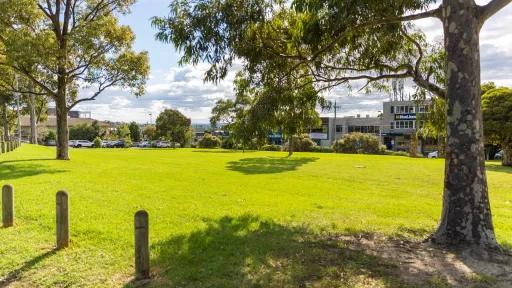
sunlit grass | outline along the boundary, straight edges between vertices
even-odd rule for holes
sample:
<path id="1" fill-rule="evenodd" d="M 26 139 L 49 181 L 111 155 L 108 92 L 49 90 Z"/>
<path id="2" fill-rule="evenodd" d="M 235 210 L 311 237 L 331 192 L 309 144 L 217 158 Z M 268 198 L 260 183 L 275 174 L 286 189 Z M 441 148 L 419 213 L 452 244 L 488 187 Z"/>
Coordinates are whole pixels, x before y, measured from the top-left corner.
<path id="1" fill-rule="evenodd" d="M 14 286 L 122 286 L 128 283 L 133 272 L 133 215 L 139 208 L 149 211 L 152 264 L 157 275 L 154 286 L 198 287 L 285 286 L 294 287 L 306 281 L 333 288 L 329 279 L 350 287 L 361 277 L 375 281 L 375 286 L 393 287 L 394 280 L 380 268 L 370 269 L 377 259 L 354 252 L 343 261 L 319 255 L 318 247 L 338 244 L 318 240 L 321 235 L 332 233 L 373 233 L 414 238 L 426 237 L 435 227 L 440 216 L 444 160 L 383 156 L 297 153 L 289 159 L 281 152 L 235 152 L 219 150 L 204 151 L 189 149 L 166 150 L 84 149 L 71 151 L 71 161 L 56 161 L 54 148 L 24 145 L 16 151 L 0 157 L 0 184 L 12 184 L 15 189 L 16 224 L 14 228 L 0 229 L 0 279 Z M 488 179 L 497 236 L 502 244 L 510 243 L 512 236 L 512 169 L 501 168 L 497 163 L 488 163 Z M 54 244 L 55 192 L 65 189 L 70 196 L 71 247 L 62 251 L 52 251 Z M 319 258 L 331 263 L 321 269 L 315 264 Z"/>

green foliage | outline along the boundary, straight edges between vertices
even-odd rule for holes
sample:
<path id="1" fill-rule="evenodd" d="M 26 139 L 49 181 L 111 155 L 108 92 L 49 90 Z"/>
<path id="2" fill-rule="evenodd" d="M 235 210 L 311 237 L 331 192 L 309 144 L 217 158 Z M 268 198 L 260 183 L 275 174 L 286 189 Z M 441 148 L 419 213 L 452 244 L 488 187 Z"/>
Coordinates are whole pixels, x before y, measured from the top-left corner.
<path id="1" fill-rule="evenodd" d="M 103 133 L 102 132 L 100 127 L 98 121 L 93 121 L 91 124 L 85 123 L 70 127 L 69 130 L 69 139 L 72 140 L 87 140 L 92 141 L 97 137 L 101 137 Z"/>
<path id="2" fill-rule="evenodd" d="M 512 89 L 503 87 L 488 90 L 482 97 L 483 122 L 484 126 L 484 134 L 488 143 L 500 145 L 504 152 L 503 165 L 512 165 Z"/>
<path id="3" fill-rule="evenodd" d="M 48 130 L 46 134 L 45 134 L 43 138 L 43 142 L 45 142 L 45 143 L 50 140 L 51 140 L 55 141 L 57 137 L 57 136 L 54 130 Z"/>
<path id="4" fill-rule="evenodd" d="M 143 134 L 144 138 L 151 140 L 155 140 L 159 137 L 157 137 L 156 126 L 154 125 L 146 125 L 148 126 L 144 127 L 142 134 Z"/>
<path id="5" fill-rule="evenodd" d="M 124 148 L 129 148 L 133 146 L 133 143 L 130 137 L 129 138 L 128 136 L 124 138 Z"/>
<path id="6" fill-rule="evenodd" d="M 272 145 L 266 144 L 268 145 L 264 145 L 259 149 L 262 151 L 281 151 L 282 149 L 283 148 L 279 145 Z"/>
<path id="7" fill-rule="evenodd" d="M 102 139 L 100 137 L 96 137 L 93 142 L 93 147 L 96 148 L 102 148 Z"/>
<path id="8" fill-rule="evenodd" d="M 301 135 L 292 137 L 292 145 L 293 149 L 291 150 L 294 152 L 309 152 L 317 146 L 317 144 L 309 138 L 309 135 L 305 134 L 301 134 Z M 288 142 L 284 144 L 283 150 L 288 151 L 289 151 L 289 142 Z"/>
<path id="9" fill-rule="evenodd" d="M 123 139 L 128 138 L 132 139 L 130 137 L 130 129 L 128 124 L 123 123 L 118 127 L 117 128 L 117 132 L 116 132 L 118 139 Z"/>
<path id="10" fill-rule="evenodd" d="M 132 122 L 129 124 L 130 136 L 132 141 L 137 142 L 141 141 L 141 132 L 140 127 L 136 122 Z"/>
<path id="11" fill-rule="evenodd" d="M 377 137 L 373 135 L 365 133 L 350 133 L 344 135 L 341 139 L 337 140 L 333 145 L 333 150 L 337 153 L 362 154 L 385 154 L 385 146 L 379 145 L 379 141 Z"/>
<path id="12" fill-rule="evenodd" d="M 156 135 L 172 142 L 179 143 L 181 147 L 185 147 L 187 143 L 190 143 L 191 139 L 191 120 L 177 110 L 170 109 L 166 109 L 160 113 L 156 120 Z"/>
<path id="13" fill-rule="evenodd" d="M 206 149 L 220 148 L 222 143 L 221 139 L 220 139 L 217 137 L 210 134 L 206 133 L 203 138 L 198 141 L 198 148 L 208 148 Z"/>

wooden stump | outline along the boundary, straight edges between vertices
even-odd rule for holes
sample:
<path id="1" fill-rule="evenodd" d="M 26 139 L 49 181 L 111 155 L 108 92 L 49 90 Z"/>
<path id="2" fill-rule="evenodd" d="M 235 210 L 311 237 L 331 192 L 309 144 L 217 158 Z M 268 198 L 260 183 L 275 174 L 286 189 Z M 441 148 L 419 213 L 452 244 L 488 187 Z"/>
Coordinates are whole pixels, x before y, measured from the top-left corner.
<path id="1" fill-rule="evenodd" d="M 141 210 L 136 213 L 134 218 L 135 238 L 135 273 L 136 271 L 135 279 L 137 280 L 150 279 L 149 250 L 149 227 L 148 214 L 145 210 Z"/>
<path id="2" fill-rule="evenodd" d="M 59 191 L 56 196 L 56 245 L 57 249 L 65 248 L 69 246 L 69 211 L 68 194 L 64 191 Z"/>
<path id="3" fill-rule="evenodd" d="M 12 186 L 10 185 L 4 185 L 2 189 L 2 211 L 3 227 L 12 227 L 14 224 L 14 190 Z"/>

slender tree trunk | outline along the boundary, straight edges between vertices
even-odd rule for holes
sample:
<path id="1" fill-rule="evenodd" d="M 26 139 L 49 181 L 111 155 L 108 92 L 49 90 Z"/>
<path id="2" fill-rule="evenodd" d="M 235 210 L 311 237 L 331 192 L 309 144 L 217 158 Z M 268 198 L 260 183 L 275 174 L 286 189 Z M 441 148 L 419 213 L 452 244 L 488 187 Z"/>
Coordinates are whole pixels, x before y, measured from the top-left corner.
<path id="1" fill-rule="evenodd" d="M 447 103 L 448 107 L 447 122 L 447 138 L 443 208 L 440 224 L 432 239 L 435 243 L 457 246 L 476 246 L 482 248 L 499 248 L 495 238 L 489 201 L 485 169 L 485 156 L 483 140 L 483 127 L 480 88 L 480 64 L 479 37 L 480 25 L 477 14 L 477 7 L 474 0 L 443 0 L 443 22 L 445 37 L 445 47 L 447 55 Z"/>
<path id="2" fill-rule="evenodd" d="M 3 135 L 4 141 L 9 141 L 10 139 L 10 135 L 8 117 L 8 112 L 7 103 L 3 102 L 1 107 L 3 128 Z"/>
<path id="3" fill-rule="evenodd" d="M 69 160 L 68 150 L 69 140 L 68 120 L 67 118 L 68 110 L 66 100 L 66 89 L 65 84 L 61 86 L 60 85 L 61 80 L 59 80 L 59 88 L 58 92 L 57 99 L 55 99 L 56 104 L 56 108 L 57 134 L 57 153 L 56 158 L 60 160 Z"/>
<path id="4" fill-rule="evenodd" d="M 35 105 L 35 95 L 31 94 L 29 97 L 28 103 L 30 112 L 30 122 L 31 126 L 30 135 L 30 143 L 33 144 L 37 144 L 37 119 Z"/>
<path id="5" fill-rule="evenodd" d="M 503 166 L 512 166 L 512 143 L 508 143 L 510 144 L 504 146 L 503 150 L 502 163 Z"/>
<path id="6" fill-rule="evenodd" d="M 294 146 L 293 135 L 290 135 L 288 149 L 288 157 L 292 156 L 292 155 L 294 151 Z"/>

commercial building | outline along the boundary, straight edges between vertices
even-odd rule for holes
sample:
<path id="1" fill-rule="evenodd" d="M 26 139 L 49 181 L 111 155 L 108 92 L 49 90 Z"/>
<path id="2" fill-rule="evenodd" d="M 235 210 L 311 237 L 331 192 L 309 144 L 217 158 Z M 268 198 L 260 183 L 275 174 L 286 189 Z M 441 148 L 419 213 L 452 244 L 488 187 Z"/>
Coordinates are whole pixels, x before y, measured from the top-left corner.
<path id="1" fill-rule="evenodd" d="M 388 150 L 401 151 L 410 151 L 411 140 L 421 125 L 422 121 L 422 114 L 428 113 L 428 103 L 418 104 L 418 102 L 411 100 L 396 100 L 383 102 L 383 109 L 375 114 L 376 116 L 365 115 L 363 118 L 361 115 L 345 117 L 322 117 L 322 123 L 321 127 L 311 130 L 310 137 L 319 145 L 325 147 L 331 146 L 334 141 L 341 138 L 345 134 L 354 132 L 369 133 L 379 137 L 382 144 L 386 146 Z M 436 149 L 436 144 L 434 139 L 428 139 L 419 137 L 418 147 L 418 153 L 425 153 L 430 152 Z"/>
<path id="2" fill-rule="evenodd" d="M 68 127 L 71 127 L 84 124 L 91 124 L 96 120 L 91 118 L 91 112 L 77 111 L 73 110 L 68 112 Z M 56 131 L 57 127 L 55 108 L 48 108 L 48 116 L 46 120 L 37 124 L 38 134 L 38 138 L 41 138 L 50 130 Z M 30 129 L 31 131 L 30 117 L 27 115 L 20 116 L 21 132 L 22 139 L 27 140 L 30 138 Z M 111 123 L 99 121 L 99 126 L 106 130 L 111 129 Z"/>

